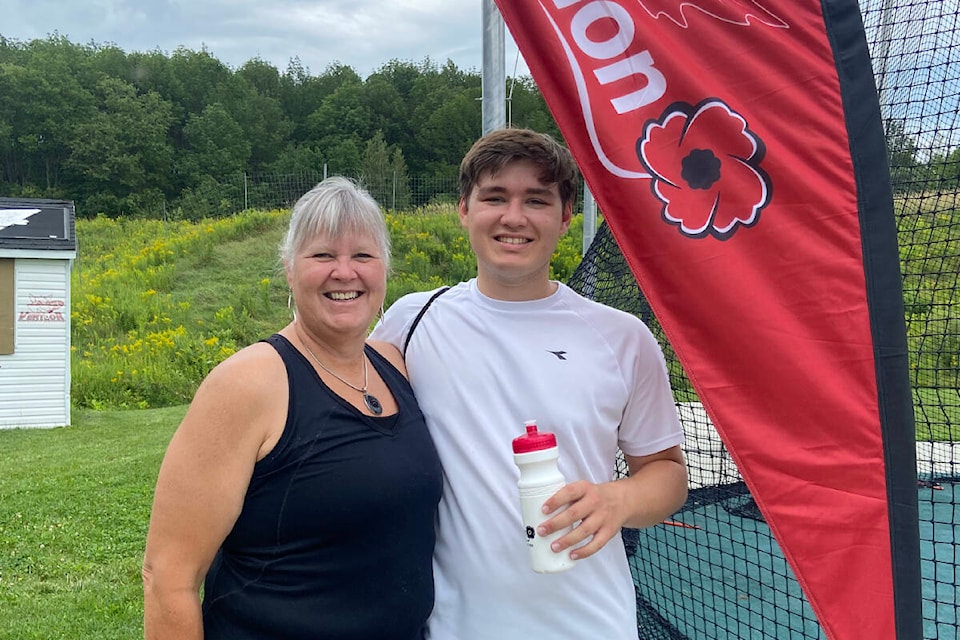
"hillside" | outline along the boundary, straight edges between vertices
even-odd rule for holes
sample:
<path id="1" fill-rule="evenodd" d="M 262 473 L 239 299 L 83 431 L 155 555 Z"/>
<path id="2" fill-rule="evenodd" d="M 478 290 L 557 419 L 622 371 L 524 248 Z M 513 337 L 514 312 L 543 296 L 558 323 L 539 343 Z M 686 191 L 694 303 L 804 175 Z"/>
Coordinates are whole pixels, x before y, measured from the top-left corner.
<path id="1" fill-rule="evenodd" d="M 244 346 L 262 338 L 285 325 L 290 317 L 287 289 L 277 251 L 286 227 L 289 211 L 248 211 L 229 217 L 198 222 L 100 218 L 76 221 L 79 253 L 72 275 L 72 399 L 75 406 L 99 409 L 163 407 L 188 403 L 200 381 L 213 366 Z M 423 207 L 410 212 L 386 214 L 393 247 L 393 269 L 388 283 L 387 306 L 403 294 L 461 281 L 475 275 L 475 261 L 452 205 Z M 581 260 L 582 220 L 577 219 L 552 260 L 553 277 L 566 281 Z"/>

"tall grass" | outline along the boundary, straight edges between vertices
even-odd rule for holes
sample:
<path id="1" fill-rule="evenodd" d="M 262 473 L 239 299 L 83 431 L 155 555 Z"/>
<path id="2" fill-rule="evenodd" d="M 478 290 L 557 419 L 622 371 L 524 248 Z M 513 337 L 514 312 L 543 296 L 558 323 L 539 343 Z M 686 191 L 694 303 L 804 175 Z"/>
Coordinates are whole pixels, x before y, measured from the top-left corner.
<path id="1" fill-rule="evenodd" d="M 248 212 L 229 218 L 197 223 L 148 220 L 116 220 L 103 218 L 77 221 L 79 256 L 72 275 L 72 397 L 78 406 L 97 408 L 144 408 L 187 403 L 202 378 L 217 363 L 262 334 L 285 303 L 285 285 L 277 270 L 275 246 L 279 243 L 286 214 L 275 212 Z"/>
<path id="2" fill-rule="evenodd" d="M 77 221 L 79 255 L 72 276 L 72 401 L 78 406 L 98 409 L 163 407 L 188 403 L 202 378 L 218 363 L 239 349 L 268 335 L 289 322 L 288 293 L 277 250 L 289 219 L 289 212 L 248 211 L 231 217 L 194 223 L 99 218 Z M 394 268 L 388 283 L 386 305 L 409 292 L 439 287 L 473 277 L 477 273 L 469 242 L 452 205 L 433 205 L 410 212 L 386 215 L 393 246 Z M 577 218 L 552 259 L 552 277 L 566 281 L 581 259 L 582 218 Z"/>

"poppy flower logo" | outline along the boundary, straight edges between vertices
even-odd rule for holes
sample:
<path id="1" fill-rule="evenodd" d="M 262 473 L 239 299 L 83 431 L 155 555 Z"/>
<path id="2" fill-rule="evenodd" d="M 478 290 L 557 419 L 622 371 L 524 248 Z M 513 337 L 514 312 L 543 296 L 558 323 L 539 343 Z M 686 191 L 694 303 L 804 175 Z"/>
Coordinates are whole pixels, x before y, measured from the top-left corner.
<path id="1" fill-rule="evenodd" d="M 718 99 L 708 99 L 694 106 L 684 103 L 671 104 L 658 121 L 649 121 L 636 145 L 638 158 L 651 175 L 653 194 L 664 204 L 660 214 L 666 222 L 677 225 L 684 235 L 694 238 L 712 236 L 721 240 L 728 240 L 740 226 L 749 227 L 757 223 L 761 210 L 769 204 L 772 192 L 770 179 L 760 166 L 766 149 L 762 140 L 748 128 L 746 120 Z"/>

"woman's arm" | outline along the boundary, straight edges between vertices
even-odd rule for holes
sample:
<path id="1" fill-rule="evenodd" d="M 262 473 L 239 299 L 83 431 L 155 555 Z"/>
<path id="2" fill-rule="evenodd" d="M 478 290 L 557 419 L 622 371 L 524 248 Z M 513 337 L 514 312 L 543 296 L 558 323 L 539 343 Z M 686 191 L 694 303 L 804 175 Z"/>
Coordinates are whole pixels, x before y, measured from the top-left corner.
<path id="1" fill-rule="evenodd" d="M 255 463 L 275 444 L 284 426 L 288 396 L 285 370 L 278 354 L 268 344 L 256 344 L 242 350 L 216 367 L 201 384 L 185 417 L 171 440 L 160 469 L 155 492 L 143 564 L 144 600 L 144 633 L 147 640 L 197 640 L 203 637 L 199 590 L 205 575 L 217 551 L 238 517 Z"/>

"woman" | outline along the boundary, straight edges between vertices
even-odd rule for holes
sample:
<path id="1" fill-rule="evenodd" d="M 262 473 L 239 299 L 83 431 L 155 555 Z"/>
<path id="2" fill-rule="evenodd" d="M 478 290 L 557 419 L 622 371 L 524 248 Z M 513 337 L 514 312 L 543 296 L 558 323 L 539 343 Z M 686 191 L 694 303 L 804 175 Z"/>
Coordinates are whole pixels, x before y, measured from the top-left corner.
<path id="1" fill-rule="evenodd" d="M 367 193 L 341 177 L 323 181 L 297 201 L 280 253 L 296 311 L 291 323 L 267 340 L 244 348 L 216 367 L 201 384 L 164 457 L 157 484 L 144 557 L 145 636 L 149 640 L 174 639 L 419 639 L 433 604 L 432 557 L 435 515 L 442 484 L 438 459 L 411 390 L 399 352 L 387 343 L 366 342 L 367 331 L 384 300 L 389 262 L 389 238 L 380 209 Z"/>

